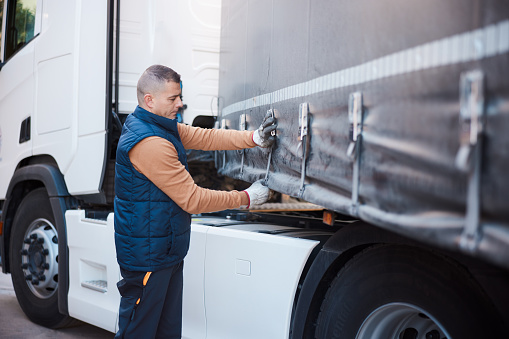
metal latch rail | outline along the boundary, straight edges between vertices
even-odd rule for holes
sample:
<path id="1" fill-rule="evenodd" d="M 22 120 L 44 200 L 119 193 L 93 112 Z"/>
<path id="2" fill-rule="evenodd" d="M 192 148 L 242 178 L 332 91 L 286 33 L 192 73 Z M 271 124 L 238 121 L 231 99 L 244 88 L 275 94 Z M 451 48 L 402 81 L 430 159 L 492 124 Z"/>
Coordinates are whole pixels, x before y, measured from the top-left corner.
<path id="1" fill-rule="evenodd" d="M 352 216 L 358 216 L 359 200 L 359 177 L 361 154 L 361 148 L 363 124 L 363 97 L 361 92 L 355 92 L 350 94 L 349 98 L 348 113 L 350 126 L 349 131 L 349 136 L 350 142 L 347 151 L 347 156 L 353 161 L 352 178 L 352 188 L 350 212 Z"/>
<path id="2" fill-rule="evenodd" d="M 309 104 L 307 102 L 299 104 L 299 132 L 298 136 L 299 144 L 297 150 L 302 147 L 301 177 L 299 193 L 297 197 L 302 198 L 304 193 L 305 187 L 306 167 L 306 163 L 309 151 L 309 137 L 308 133 L 309 127 Z"/>
<path id="3" fill-rule="evenodd" d="M 481 177 L 482 151 L 484 135 L 485 116 L 484 101 L 484 75 L 482 71 L 478 70 L 462 73 L 460 80 L 460 146 L 456 158 L 456 167 L 468 173 L 468 187 L 466 201 L 466 206 L 465 225 L 460 240 L 460 248 L 468 252 L 475 252 L 482 236 L 481 231 L 482 226 L 480 222 L 481 194 Z"/>

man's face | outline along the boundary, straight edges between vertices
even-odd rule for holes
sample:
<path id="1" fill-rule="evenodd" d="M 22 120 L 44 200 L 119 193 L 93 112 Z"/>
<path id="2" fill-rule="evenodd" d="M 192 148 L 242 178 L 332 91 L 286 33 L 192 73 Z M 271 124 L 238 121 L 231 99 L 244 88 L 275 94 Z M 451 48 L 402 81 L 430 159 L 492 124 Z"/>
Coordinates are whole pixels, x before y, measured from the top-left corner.
<path id="1" fill-rule="evenodd" d="M 175 82 L 167 82 L 162 90 L 157 93 L 153 94 L 146 94 L 151 97 L 148 104 L 151 112 L 158 115 L 171 119 L 175 119 L 178 111 L 183 105 L 181 98 L 181 91 L 180 84 Z"/>

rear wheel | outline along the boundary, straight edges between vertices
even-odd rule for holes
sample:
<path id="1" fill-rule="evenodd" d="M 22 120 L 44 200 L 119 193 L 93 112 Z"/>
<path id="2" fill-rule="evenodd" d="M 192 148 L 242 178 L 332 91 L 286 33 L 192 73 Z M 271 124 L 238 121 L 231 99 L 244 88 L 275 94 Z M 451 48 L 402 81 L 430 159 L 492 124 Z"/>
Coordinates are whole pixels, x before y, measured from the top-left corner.
<path id="1" fill-rule="evenodd" d="M 48 195 L 44 188 L 40 188 L 29 193 L 22 201 L 16 213 L 13 223 L 13 229 L 11 237 L 10 263 L 12 280 L 17 299 L 24 312 L 31 321 L 44 326 L 52 328 L 67 326 L 72 322 L 72 318 L 58 313 L 58 234 Z"/>
<path id="2" fill-rule="evenodd" d="M 476 284 L 464 270 L 445 258 L 410 247 L 400 246 L 380 245 L 365 250 L 352 259 L 339 273 L 331 284 L 322 304 L 316 327 L 315 337 L 320 339 L 347 338 L 365 339 L 372 338 L 416 339 L 471 338 L 506 337 L 498 317 L 492 306 L 486 299 Z"/>

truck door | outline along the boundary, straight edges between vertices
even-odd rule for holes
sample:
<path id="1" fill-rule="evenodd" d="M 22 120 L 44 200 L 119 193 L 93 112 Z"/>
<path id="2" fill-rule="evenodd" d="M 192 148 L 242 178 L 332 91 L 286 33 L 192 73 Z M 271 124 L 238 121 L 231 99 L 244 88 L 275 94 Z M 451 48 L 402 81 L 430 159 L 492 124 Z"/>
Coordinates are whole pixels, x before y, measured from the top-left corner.
<path id="1" fill-rule="evenodd" d="M 40 29 L 40 19 L 37 14 L 41 4 L 41 0 L 1 0 L 0 5 L 2 22 L 1 43 L 1 53 L 0 57 L 2 67 L 0 73 L 0 177 L 11 178 L 18 161 L 32 154 L 32 135 L 31 131 L 34 107 L 34 44 Z M 0 198 L 4 198 L 9 180 L 3 180 L 0 184 Z"/>

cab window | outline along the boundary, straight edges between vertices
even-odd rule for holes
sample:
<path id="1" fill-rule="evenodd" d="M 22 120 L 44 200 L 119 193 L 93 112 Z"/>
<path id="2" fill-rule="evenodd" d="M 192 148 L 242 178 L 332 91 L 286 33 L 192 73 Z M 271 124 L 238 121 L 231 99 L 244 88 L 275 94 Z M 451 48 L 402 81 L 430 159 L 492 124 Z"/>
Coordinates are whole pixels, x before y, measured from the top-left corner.
<path id="1" fill-rule="evenodd" d="M 36 6 L 37 0 L 14 0 L 8 2 L 7 9 L 7 14 L 5 48 L 5 61 L 9 58 L 26 44 L 34 37 L 35 27 L 35 22 Z"/>

